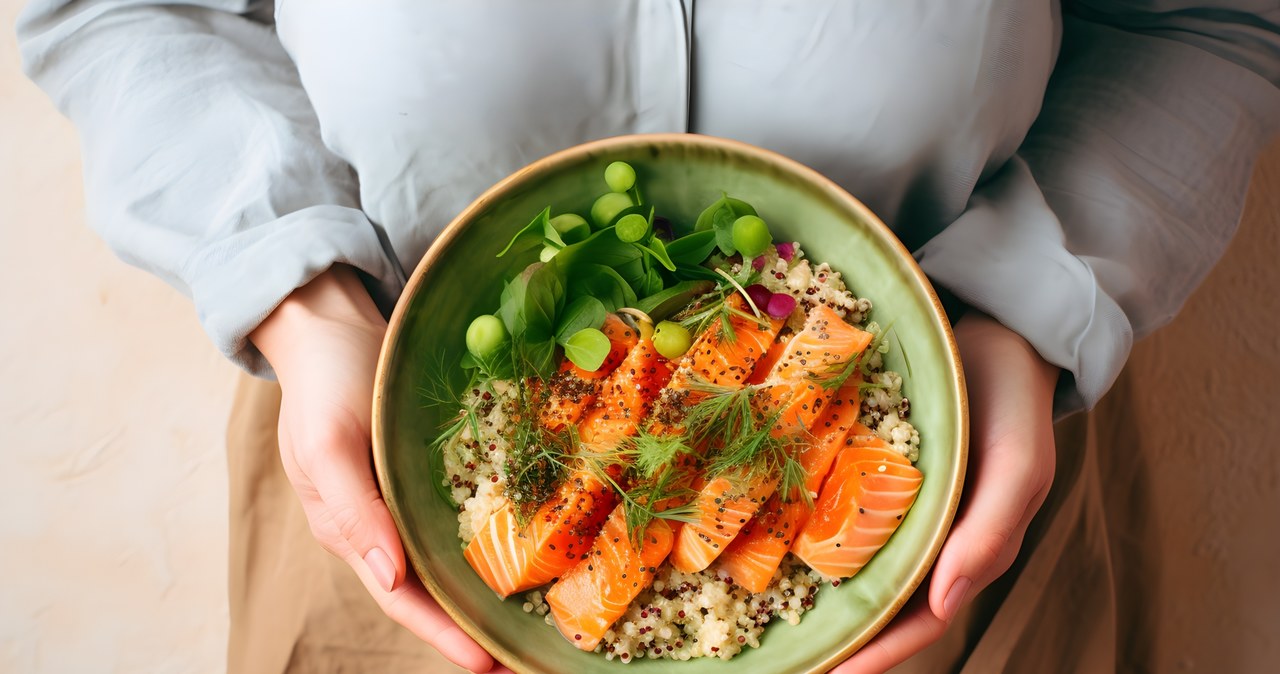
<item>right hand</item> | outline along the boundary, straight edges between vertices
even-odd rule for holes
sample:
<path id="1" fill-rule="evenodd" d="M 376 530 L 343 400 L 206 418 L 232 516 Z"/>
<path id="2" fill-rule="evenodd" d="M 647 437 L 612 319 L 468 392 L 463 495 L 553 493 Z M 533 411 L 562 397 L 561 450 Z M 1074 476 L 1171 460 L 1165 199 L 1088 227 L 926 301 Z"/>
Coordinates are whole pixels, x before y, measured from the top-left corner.
<path id="1" fill-rule="evenodd" d="M 455 663 L 476 673 L 493 670 L 495 660 L 451 620 L 407 568 L 402 544 L 372 472 L 370 439 L 372 394 L 376 361 L 387 325 L 353 271 L 338 265 L 290 294 L 249 337 L 275 369 L 282 391 L 278 441 L 284 468 L 299 497 L 314 536 L 326 550 L 348 563 L 386 614 Z"/>

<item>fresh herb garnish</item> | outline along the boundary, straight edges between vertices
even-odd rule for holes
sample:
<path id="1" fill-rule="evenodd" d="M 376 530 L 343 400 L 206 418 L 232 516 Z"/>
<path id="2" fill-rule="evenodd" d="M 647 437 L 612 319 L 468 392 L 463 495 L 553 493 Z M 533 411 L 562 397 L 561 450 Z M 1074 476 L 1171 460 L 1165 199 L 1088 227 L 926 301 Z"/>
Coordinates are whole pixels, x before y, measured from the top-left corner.
<path id="1" fill-rule="evenodd" d="M 517 418 L 509 438 L 511 449 L 503 467 L 507 480 L 505 494 L 514 507 L 518 524 L 523 528 L 536 509 L 553 496 L 568 469 L 568 462 L 577 444 L 576 431 L 571 427 L 562 433 L 553 433 L 542 425 L 534 403 L 527 392 L 518 394 L 516 406 Z"/>
<path id="2" fill-rule="evenodd" d="M 749 204 L 741 200 L 729 197 L 726 193 L 722 193 L 722 197 L 705 209 L 699 217 L 695 226 L 695 231 L 713 231 L 717 246 L 724 255 L 732 255 L 735 251 L 733 240 L 733 223 L 740 217 L 744 215 L 757 215 L 756 210 Z"/>

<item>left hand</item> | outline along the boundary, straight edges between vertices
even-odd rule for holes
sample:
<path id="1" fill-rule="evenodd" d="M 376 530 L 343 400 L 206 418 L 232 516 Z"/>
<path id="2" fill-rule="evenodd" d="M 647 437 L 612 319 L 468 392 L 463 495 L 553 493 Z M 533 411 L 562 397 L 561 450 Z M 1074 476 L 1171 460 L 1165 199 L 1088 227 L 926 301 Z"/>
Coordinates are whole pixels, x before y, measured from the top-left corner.
<path id="1" fill-rule="evenodd" d="M 955 334 L 966 376 L 971 412 L 971 442 L 965 491 L 956 519 L 934 567 L 926 595 L 919 591 L 896 618 L 870 642 L 832 672 L 839 674 L 882 672 L 902 662 L 940 638 L 963 605 L 1010 568 L 1019 550 L 1027 527 L 1044 502 L 1052 482 L 1056 460 L 1052 421 L 1052 398 L 1060 370 L 1044 361 L 1023 338 L 989 317 L 969 313 L 957 324 Z"/>

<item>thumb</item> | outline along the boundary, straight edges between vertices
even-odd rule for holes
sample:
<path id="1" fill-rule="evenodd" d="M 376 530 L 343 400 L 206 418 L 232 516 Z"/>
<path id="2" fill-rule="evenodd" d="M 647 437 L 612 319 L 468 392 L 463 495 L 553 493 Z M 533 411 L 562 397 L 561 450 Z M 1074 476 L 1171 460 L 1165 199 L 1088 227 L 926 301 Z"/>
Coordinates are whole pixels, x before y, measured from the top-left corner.
<path id="1" fill-rule="evenodd" d="M 1004 452 L 999 448 L 988 448 L 988 455 L 980 458 L 973 467 L 972 487 L 968 489 L 969 500 L 960 512 L 935 566 L 929 592 L 929 605 L 938 618 L 949 622 L 967 600 L 1006 571 L 1013 564 L 1028 525 L 1047 494 L 1049 482 L 1031 450 L 1019 446 L 1019 451 Z"/>
<path id="2" fill-rule="evenodd" d="M 323 507 L 313 523 L 318 538 L 323 541 L 336 536 L 340 538 L 339 545 L 344 541 L 355 555 L 362 559 L 377 582 L 384 591 L 390 592 L 403 582 L 406 572 L 403 548 L 397 531 L 374 477 L 370 460 L 369 440 L 366 434 L 347 429 L 329 438 L 320 454 L 321 460 L 313 462 L 308 474 Z M 341 557 L 348 557 L 340 550 L 334 550 Z"/>

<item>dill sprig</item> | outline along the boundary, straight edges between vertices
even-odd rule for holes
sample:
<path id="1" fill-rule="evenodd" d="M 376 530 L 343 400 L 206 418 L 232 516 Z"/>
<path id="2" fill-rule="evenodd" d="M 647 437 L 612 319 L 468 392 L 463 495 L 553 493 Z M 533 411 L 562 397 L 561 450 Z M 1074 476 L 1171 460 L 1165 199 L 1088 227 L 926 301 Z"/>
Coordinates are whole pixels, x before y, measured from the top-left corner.
<path id="1" fill-rule="evenodd" d="M 792 452 L 786 452 L 783 458 L 780 470 L 780 479 L 778 491 L 783 502 L 794 502 L 797 494 L 808 507 L 813 508 L 813 495 L 806 487 L 808 476 L 806 471 Z"/>
<path id="2" fill-rule="evenodd" d="M 692 498 L 694 492 L 680 479 L 681 475 L 676 469 L 664 469 L 654 479 L 620 492 L 624 505 L 623 510 L 628 532 L 634 547 L 638 550 L 643 546 L 643 534 L 651 522 L 657 519 L 690 523 L 697 521 L 698 509 Z M 670 505 L 675 500 L 678 505 Z"/>
<path id="3" fill-rule="evenodd" d="M 737 340 L 731 319 L 735 317 L 760 324 L 767 324 L 767 318 L 733 307 L 727 299 L 739 291 L 736 286 L 726 283 L 722 283 L 713 290 L 695 299 L 687 308 L 676 315 L 675 320 L 695 335 L 703 334 L 719 319 L 719 338 L 725 342 L 732 344 Z M 749 297 L 743 295 L 748 303 L 754 307 Z"/>
<path id="4" fill-rule="evenodd" d="M 887 353 L 887 336 L 893 329 L 893 322 L 881 329 L 873 323 L 870 327 L 875 335 L 871 343 L 854 357 L 842 363 L 835 365 L 826 372 L 814 375 L 825 389 L 829 390 L 841 388 L 849 378 L 856 373 L 865 379 L 872 373 L 870 354 L 881 353 Z"/>
<path id="5" fill-rule="evenodd" d="M 628 460 L 640 477 L 646 479 L 653 479 L 668 468 L 672 467 L 678 457 L 691 454 L 692 450 L 680 435 L 657 435 L 642 431 L 636 435 L 624 440 L 619 452 L 622 458 Z"/>
<path id="6" fill-rule="evenodd" d="M 503 467 L 507 480 L 506 495 L 514 507 L 518 524 L 523 527 L 537 508 L 553 496 L 569 469 L 570 460 L 579 444 L 575 429 L 571 427 L 562 433 L 550 432 L 541 422 L 537 403 L 524 387 L 518 387 L 515 422 L 509 437 L 510 449 Z"/>
<path id="7" fill-rule="evenodd" d="M 723 447 L 731 444 L 755 424 L 756 411 L 752 401 L 758 386 L 732 387 L 712 384 L 696 376 L 690 377 L 689 390 L 701 396 L 689 409 L 684 418 L 684 427 L 695 445 L 712 443 Z"/>
<path id="8" fill-rule="evenodd" d="M 638 550 L 644 545 L 643 532 L 654 519 L 690 522 L 696 521 L 697 509 L 690 501 L 693 493 L 681 479 L 684 474 L 675 457 L 692 451 L 676 435 L 669 438 L 642 433 L 615 450 L 606 452 L 584 452 L 579 455 L 583 466 L 612 488 L 622 501 L 625 524 L 632 545 Z"/>

